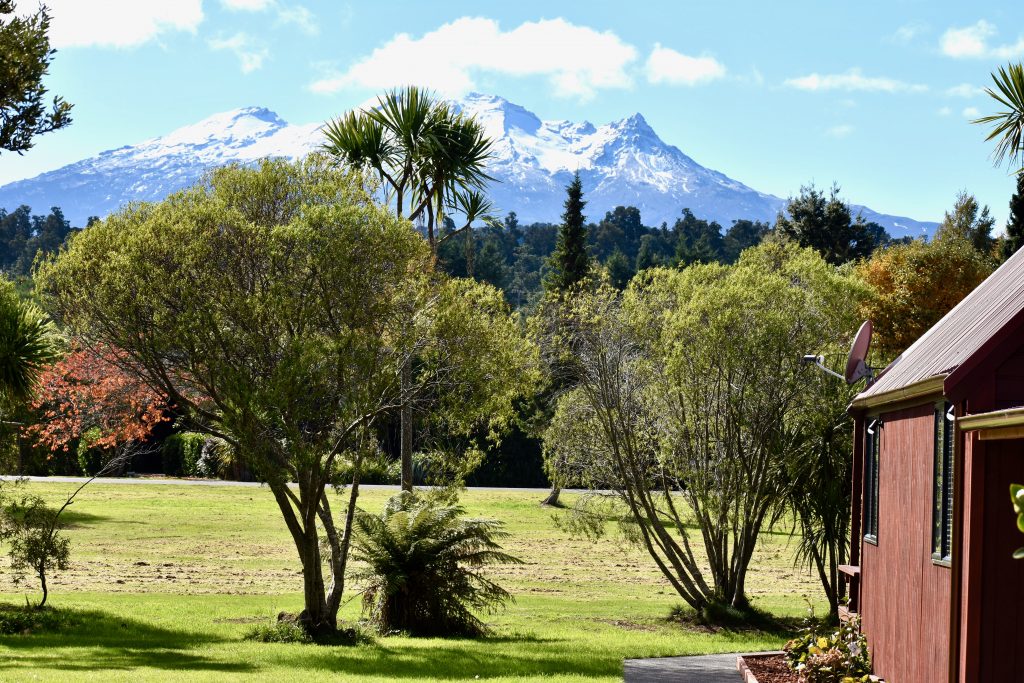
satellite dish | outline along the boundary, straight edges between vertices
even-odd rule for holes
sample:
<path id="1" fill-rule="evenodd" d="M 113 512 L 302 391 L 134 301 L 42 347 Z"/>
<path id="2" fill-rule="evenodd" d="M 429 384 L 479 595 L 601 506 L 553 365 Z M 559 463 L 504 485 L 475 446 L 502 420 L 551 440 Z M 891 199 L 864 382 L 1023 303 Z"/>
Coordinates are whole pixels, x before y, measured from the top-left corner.
<path id="1" fill-rule="evenodd" d="M 872 332 L 872 324 L 870 320 L 866 320 L 859 329 L 854 339 L 846 366 L 844 377 L 848 384 L 852 384 L 866 377 L 870 380 L 872 376 L 872 369 L 866 365 L 866 360 L 870 347 Z"/>

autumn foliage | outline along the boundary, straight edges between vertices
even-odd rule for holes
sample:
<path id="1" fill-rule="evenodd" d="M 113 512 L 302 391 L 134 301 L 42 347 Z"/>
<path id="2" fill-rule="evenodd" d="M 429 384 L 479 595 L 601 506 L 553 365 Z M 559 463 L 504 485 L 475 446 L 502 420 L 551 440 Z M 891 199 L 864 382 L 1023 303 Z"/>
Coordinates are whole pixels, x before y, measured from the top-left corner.
<path id="1" fill-rule="evenodd" d="M 929 242 L 917 240 L 876 251 L 872 258 L 858 266 L 859 275 L 872 287 L 873 295 L 863 306 L 862 315 L 874 322 L 873 348 L 886 364 L 904 351 L 986 278 L 993 270 L 994 264 L 989 256 L 976 249 L 968 239 L 956 236 L 950 236 Z"/>
<path id="2" fill-rule="evenodd" d="M 37 444 L 52 451 L 67 451 L 86 431 L 97 429 L 100 435 L 90 446 L 101 448 L 111 448 L 145 439 L 159 423 L 167 421 L 166 404 L 162 397 L 136 377 L 124 371 L 119 365 L 117 351 L 108 348 L 100 350 L 77 348 L 47 369 L 41 375 L 31 407 L 37 415 L 37 423 L 26 428 L 28 435 Z"/>

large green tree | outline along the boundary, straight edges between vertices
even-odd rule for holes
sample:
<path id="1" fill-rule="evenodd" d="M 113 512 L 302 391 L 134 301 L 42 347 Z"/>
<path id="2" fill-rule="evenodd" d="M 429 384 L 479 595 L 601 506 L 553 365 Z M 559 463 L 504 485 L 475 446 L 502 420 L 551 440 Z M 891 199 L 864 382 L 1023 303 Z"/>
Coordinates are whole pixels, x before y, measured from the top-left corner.
<path id="1" fill-rule="evenodd" d="M 832 354 L 846 345 L 856 324 L 856 303 L 864 289 L 851 274 L 831 266 L 811 250 L 776 242 L 746 251 L 735 266 L 697 265 L 682 269 L 650 269 L 635 278 L 622 296 L 609 286 L 578 295 L 559 314 L 536 324 L 544 356 L 568 369 L 575 379 L 575 388 L 561 396 L 545 444 L 548 467 L 592 490 L 580 498 L 576 522 L 589 532 L 602 533 L 609 516 L 626 520 L 627 535 L 645 548 L 677 594 L 699 612 L 720 603 L 740 610 L 749 606 L 745 578 L 761 528 L 786 506 L 787 461 L 805 433 L 806 414 L 820 409 L 814 371 L 800 364 L 801 348 Z"/>
<path id="2" fill-rule="evenodd" d="M 170 399 L 196 430 L 221 438 L 265 482 L 277 503 L 302 565 L 304 604 L 301 621 L 311 633 L 336 629 L 362 464 L 367 456 L 379 451 L 377 424 L 414 402 L 429 416 L 438 438 L 500 430 L 513 414 L 513 402 L 532 375 L 529 349 L 496 289 L 463 280 L 450 280 L 432 271 L 429 246 L 364 190 L 364 177 L 314 156 L 302 162 L 264 161 L 255 168 L 231 166 L 215 170 L 205 181 L 158 204 L 131 205 L 73 238 L 66 251 L 38 271 L 38 286 L 47 303 L 86 345 L 121 349 L 120 363 Z M 348 485 L 348 497 L 338 517 L 332 509 L 331 488 Z M 400 367 L 414 366 L 409 383 L 398 382 Z"/>
<path id="3" fill-rule="evenodd" d="M 15 0 L 0 0 L 0 149 L 21 153 L 31 148 L 36 136 L 61 128 L 71 123 L 70 111 L 73 105 L 56 96 L 49 107 L 44 101 L 47 90 L 43 83 L 55 51 L 50 48 L 48 33 L 50 17 L 44 4 L 34 14 L 27 16 L 11 16 L 16 12 Z"/>
<path id="4" fill-rule="evenodd" d="M 586 202 L 583 198 L 583 186 L 578 171 L 571 182 L 566 188 L 566 198 L 555 250 L 548 261 L 549 272 L 544 284 L 548 291 L 564 293 L 574 289 L 590 272 L 590 258 L 587 248 L 587 230 L 583 213 Z"/>
<path id="5" fill-rule="evenodd" d="M 834 185 L 827 194 L 812 184 L 801 188 L 799 196 L 790 199 L 784 212 L 779 214 L 775 229 L 803 246 L 815 249 L 830 263 L 836 265 L 868 256 L 878 245 L 878 236 L 860 216 L 852 217 L 850 206 L 839 197 L 839 186 Z"/>
<path id="6" fill-rule="evenodd" d="M 987 206 L 980 206 L 975 197 L 966 191 L 960 191 L 957 195 L 952 209 L 946 212 L 936 232 L 936 240 L 962 239 L 970 243 L 981 254 L 991 254 L 995 244 L 995 240 L 992 236 L 992 232 L 995 222 Z"/>

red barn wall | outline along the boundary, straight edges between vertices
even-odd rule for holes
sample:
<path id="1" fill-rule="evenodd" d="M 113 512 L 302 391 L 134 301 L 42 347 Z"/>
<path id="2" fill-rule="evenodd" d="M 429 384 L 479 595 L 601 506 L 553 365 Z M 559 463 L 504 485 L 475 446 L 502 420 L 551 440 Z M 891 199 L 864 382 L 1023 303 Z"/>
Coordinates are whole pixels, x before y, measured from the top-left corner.
<path id="1" fill-rule="evenodd" d="M 884 414 L 879 449 L 879 514 L 877 546 L 867 542 L 862 543 L 861 572 L 862 587 L 860 608 L 863 629 L 873 652 L 875 673 L 895 683 L 948 680 L 950 617 L 950 568 L 933 564 L 931 559 L 934 407 L 929 404 Z"/>

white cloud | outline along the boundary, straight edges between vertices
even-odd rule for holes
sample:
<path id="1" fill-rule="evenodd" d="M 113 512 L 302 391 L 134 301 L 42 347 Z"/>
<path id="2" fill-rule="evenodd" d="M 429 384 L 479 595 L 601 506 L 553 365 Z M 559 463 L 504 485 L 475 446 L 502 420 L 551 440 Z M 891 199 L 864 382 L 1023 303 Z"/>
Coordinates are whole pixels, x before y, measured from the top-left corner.
<path id="1" fill-rule="evenodd" d="M 888 39 L 890 43 L 907 44 L 911 42 L 918 36 L 928 31 L 928 26 L 920 23 L 911 23 L 900 26 Z"/>
<path id="2" fill-rule="evenodd" d="M 278 24 L 294 24 L 307 34 L 312 35 L 319 33 L 319 28 L 314 15 L 309 9 L 302 5 L 287 5 L 275 0 L 221 0 L 222 5 L 229 10 L 237 11 L 261 12 L 270 9 L 275 9 Z"/>
<path id="3" fill-rule="evenodd" d="M 836 138 L 844 138 L 849 136 L 854 130 L 854 126 L 847 124 L 841 124 L 832 127 L 826 130 L 826 135 Z"/>
<path id="4" fill-rule="evenodd" d="M 980 117 L 981 113 L 979 109 L 970 105 L 962 110 L 962 116 L 969 119 L 974 119 Z"/>
<path id="5" fill-rule="evenodd" d="M 610 31 L 602 32 L 559 19 L 528 22 L 505 32 L 491 19 L 462 17 L 416 38 L 402 32 L 344 71 L 331 74 L 310 84 L 310 89 L 317 93 L 333 93 L 348 87 L 364 88 L 376 90 L 412 84 L 433 88 L 447 95 L 457 95 L 473 89 L 479 75 L 494 74 L 517 77 L 547 76 L 556 95 L 587 99 L 601 89 L 630 87 L 633 81 L 625 69 L 637 59 L 637 50 Z"/>
<path id="6" fill-rule="evenodd" d="M 948 116 L 952 113 L 952 109 L 947 106 L 942 106 L 938 111 L 939 116 Z"/>
<path id="7" fill-rule="evenodd" d="M 211 39 L 208 43 L 212 50 L 227 50 L 233 52 L 239 60 L 242 72 L 248 74 L 262 67 L 264 60 L 270 55 L 266 47 L 259 45 L 248 35 L 243 32 L 238 32 L 231 36 Z"/>
<path id="8" fill-rule="evenodd" d="M 294 24 L 305 33 L 309 35 L 315 35 L 319 33 L 319 26 L 313 13 L 307 8 L 301 5 L 296 5 L 289 7 L 279 7 L 277 14 L 279 23 L 286 24 Z"/>
<path id="9" fill-rule="evenodd" d="M 674 85 L 686 85 L 690 86 L 708 82 L 721 78 L 725 75 L 726 69 L 721 63 L 709 56 L 696 57 L 688 56 L 670 48 L 663 47 L 656 43 L 646 62 L 645 69 L 648 82 L 655 84 L 666 83 Z"/>
<path id="10" fill-rule="evenodd" d="M 1019 37 L 1016 43 L 1001 45 L 990 45 L 988 40 L 997 34 L 996 26 L 984 20 L 980 20 L 974 24 L 960 28 L 950 28 L 943 35 L 940 41 L 940 47 L 943 53 L 953 58 L 983 58 L 1012 59 L 1024 55 L 1024 37 Z"/>
<path id="11" fill-rule="evenodd" d="M 802 77 L 787 79 L 784 84 L 801 90 L 816 91 L 838 90 L 849 91 L 914 92 L 926 91 L 928 86 L 908 83 L 894 79 L 883 77 L 871 77 L 863 75 L 860 69 L 852 68 L 845 73 L 824 75 L 813 73 Z"/>
<path id="12" fill-rule="evenodd" d="M 945 92 L 946 95 L 952 97 L 959 97 L 970 98 L 981 94 L 984 92 L 982 88 L 966 83 L 948 88 Z"/>
<path id="13" fill-rule="evenodd" d="M 149 41 L 168 31 L 186 31 L 194 33 L 203 19 L 202 0 L 107 0 L 97 3 L 80 0 L 46 0 L 51 15 L 50 42 L 57 49 L 94 46 L 120 48 L 136 47 Z M 35 12 L 40 4 L 36 0 L 18 0 L 19 13 Z"/>
<path id="14" fill-rule="evenodd" d="M 221 0 L 222 5 L 230 10 L 237 11 L 261 11 L 266 9 L 273 4 L 273 0 Z"/>

